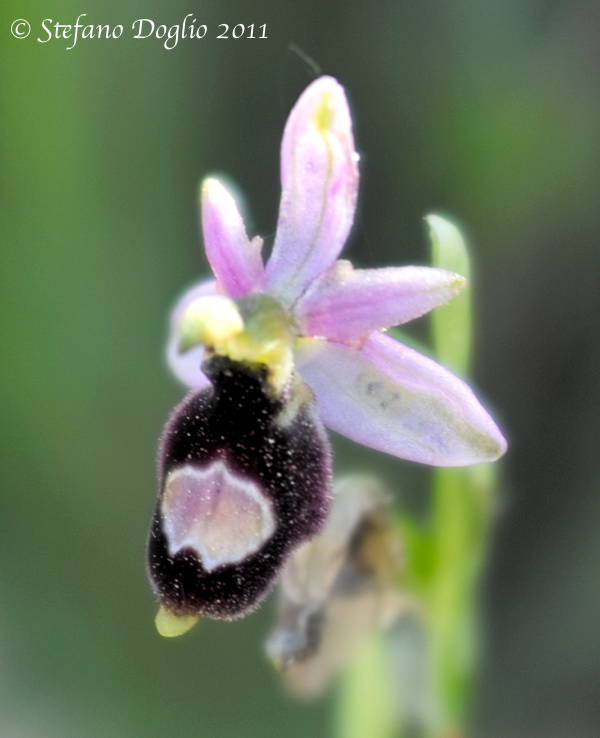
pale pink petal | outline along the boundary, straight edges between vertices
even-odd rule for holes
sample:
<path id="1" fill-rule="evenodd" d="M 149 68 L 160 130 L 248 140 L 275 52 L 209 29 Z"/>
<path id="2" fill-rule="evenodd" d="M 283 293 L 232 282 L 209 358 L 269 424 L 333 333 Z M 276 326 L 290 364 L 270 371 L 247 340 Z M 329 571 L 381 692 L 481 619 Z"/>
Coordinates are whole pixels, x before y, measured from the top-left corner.
<path id="1" fill-rule="evenodd" d="M 204 350 L 202 346 L 197 346 L 183 353 L 179 353 L 180 328 L 183 315 L 189 304 L 199 297 L 217 294 L 217 286 L 215 280 L 207 280 L 187 290 L 178 300 L 171 314 L 170 325 L 166 356 L 169 367 L 178 380 L 192 389 L 199 389 L 209 384 L 208 380 L 201 370 Z"/>
<path id="2" fill-rule="evenodd" d="M 367 270 L 354 270 L 349 262 L 341 261 L 317 279 L 299 301 L 295 310 L 301 333 L 306 336 L 321 336 L 340 341 L 362 337 L 376 330 L 404 323 L 420 316 L 454 297 L 464 286 L 465 280 L 457 274 L 440 269 L 413 266 Z"/>
<path id="3" fill-rule="evenodd" d="M 281 172 L 282 192 L 277 230 L 272 254 L 266 268 L 266 288 L 288 307 L 298 298 L 314 278 L 332 265 L 342 249 L 353 222 L 358 186 L 358 157 L 354 145 L 350 112 L 343 88 L 332 77 L 321 77 L 311 84 L 301 96 L 291 112 L 285 128 L 281 151 Z"/>
<path id="4" fill-rule="evenodd" d="M 365 342 L 360 352 L 345 345 L 318 339 L 299 339 L 297 355 L 298 369 L 315 394 L 321 417 L 327 426 L 359 443 L 406 459 L 437 466 L 464 466 L 497 459 L 506 449 L 505 439 L 489 415 L 464 382 L 430 359 L 383 334 L 373 333 Z"/>
<path id="5" fill-rule="evenodd" d="M 261 286 L 264 270 L 260 251 L 262 243 L 261 239 L 248 239 L 242 218 L 232 196 L 218 180 L 211 178 L 204 181 L 202 188 L 202 224 L 206 256 L 214 274 L 226 295 L 232 298 L 237 298 Z"/>

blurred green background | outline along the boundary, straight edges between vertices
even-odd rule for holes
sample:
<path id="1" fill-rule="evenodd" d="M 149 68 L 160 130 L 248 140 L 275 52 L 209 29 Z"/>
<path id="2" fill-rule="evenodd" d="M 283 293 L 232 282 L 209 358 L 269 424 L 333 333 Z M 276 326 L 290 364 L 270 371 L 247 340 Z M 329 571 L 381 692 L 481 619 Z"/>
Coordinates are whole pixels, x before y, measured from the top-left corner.
<path id="1" fill-rule="evenodd" d="M 173 642 L 159 639 L 152 626 L 155 607 L 144 573 L 144 542 L 155 493 L 155 445 L 163 420 L 183 392 L 167 374 L 162 355 L 168 309 L 178 293 L 206 270 L 198 232 L 196 195 L 199 178 L 216 170 L 231 176 L 246 195 L 251 233 L 273 235 L 278 203 L 278 146 L 287 111 L 315 72 L 288 47 L 293 43 L 346 86 L 353 106 L 358 144 L 363 156 L 359 217 L 346 253 L 363 267 L 428 261 L 423 215 L 434 210 L 455 216 L 469 234 L 476 268 L 477 384 L 501 421 L 511 444 L 502 468 L 501 509 L 485 589 L 485 656 L 476 699 L 476 738 L 587 738 L 600 734 L 599 454 L 596 450 L 600 351 L 594 336 L 600 307 L 597 187 L 600 168 L 599 7 L 593 0 L 366 2 L 162 2 L 139 0 L 85 4 L 10 0 L 3 5 L 0 38 L 3 65 L 1 134 L 3 467 L 0 635 L 0 737 L 5 738 L 150 738 L 173 735 L 225 738 L 330 736 L 330 702 L 301 706 L 285 697 L 261 650 L 272 606 L 237 624 L 203 623 L 189 636 Z M 33 40 L 44 17 L 71 23 L 86 10 L 89 22 L 130 25 L 139 16 L 173 25 L 190 12 L 214 29 L 218 23 L 268 23 L 269 40 L 185 40 L 168 52 L 155 40 L 83 41 L 67 52 L 63 40 L 41 45 Z M 379 471 L 411 505 L 425 505 L 430 471 L 337 441 L 336 467 Z M 29 18 L 35 31 L 29 39 L 12 39 L 8 28 L 14 18 Z"/>

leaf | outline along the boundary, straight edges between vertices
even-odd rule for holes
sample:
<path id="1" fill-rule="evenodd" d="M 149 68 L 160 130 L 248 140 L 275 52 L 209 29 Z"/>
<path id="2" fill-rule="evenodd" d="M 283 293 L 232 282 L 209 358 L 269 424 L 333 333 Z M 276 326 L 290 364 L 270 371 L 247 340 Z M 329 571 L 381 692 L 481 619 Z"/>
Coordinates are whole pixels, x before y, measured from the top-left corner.
<path id="1" fill-rule="evenodd" d="M 468 283 L 466 289 L 446 305 L 437 308 L 431 313 L 432 325 L 432 334 L 435 353 L 441 363 L 464 376 L 468 373 L 471 351 L 471 295 Z M 470 260 L 465 240 L 459 229 L 452 222 L 432 213 L 425 218 L 430 232 L 433 266 L 455 272 L 470 280 Z"/>

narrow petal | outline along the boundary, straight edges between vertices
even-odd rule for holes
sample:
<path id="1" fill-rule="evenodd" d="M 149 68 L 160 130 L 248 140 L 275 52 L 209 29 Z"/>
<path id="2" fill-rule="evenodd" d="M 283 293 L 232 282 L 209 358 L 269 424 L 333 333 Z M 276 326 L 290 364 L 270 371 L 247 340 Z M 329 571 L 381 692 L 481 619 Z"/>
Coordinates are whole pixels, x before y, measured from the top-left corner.
<path id="1" fill-rule="evenodd" d="M 281 152 L 281 172 L 282 190 L 277 231 L 272 254 L 266 269 L 267 289 L 288 307 L 293 303 L 313 279 L 330 266 L 340 253 L 353 222 L 358 186 L 358 156 L 355 152 L 350 112 L 343 89 L 332 77 L 321 77 L 310 85 L 301 96 L 289 116 L 284 133 Z"/>
<path id="2" fill-rule="evenodd" d="M 306 336 L 321 336 L 339 341 L 362 337 L 373 331 L 404 323 L 418 317 L 451 299 L 464 287 L 465 281 L 460 275 L 440 269 L 413 266 L 367 270 L 354 270 L 349 262 L 341 261 L 316 280 L 300 300 L 295 310 L 300 326 L 301 333 Z"/>
<path id="3" fill-rule="evenodd" d="M 300 339 L 297 358 L 299 371 L 314 391 L 323 421 L 332 429 L 359 443 L 406 459 L 438 466 L 463 466 L 497 459 L 506 449 L 505 439 L 488 414 L 465 383 L 435 362 L 387 336 L 374 332 L 359 351 L 344 345 L 317 339 Z"/>
<path id="4" fill-rule="evenodd" d="M 214 274 L 226 295 L 233 298 L 237 298 L 258 287 L 263 278 L 263 266 L 260 252 L 262 243 L 261 238 L 249 241 L 240 213 L 232 196 L 218 180 L 211 178 L 204 180 L 202 188 L 202 223 L 206 255 Z"/>
<path id="5" fill-rule="evenodd" d="M 169 334 L 166 355 L 169 367 L 178 380 L 192 389 L 200 389 L 209 383 L 200 368 L 203 360 L 203 347 L 198 345 L 184 353 L 180 353 L 181 325 L 182 318 L 188 306 L 195 300 L 200 297 L 217 294 L 216 282 L 212 280 L 207 280 L 191 288 L 183 294 L 176 304 L 171 314 Z"/>

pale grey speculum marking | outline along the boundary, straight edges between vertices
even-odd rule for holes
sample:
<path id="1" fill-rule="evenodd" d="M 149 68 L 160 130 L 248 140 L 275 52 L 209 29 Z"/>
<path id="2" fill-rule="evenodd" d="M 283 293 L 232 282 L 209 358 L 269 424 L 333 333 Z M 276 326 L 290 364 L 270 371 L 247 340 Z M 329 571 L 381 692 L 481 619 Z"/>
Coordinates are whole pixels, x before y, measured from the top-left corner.
<path id="1" fill-rule="evenodd" d="M 170 472 L 166 479 L 161 508 L 164 530 L 168 543 L 169 555 L 174 556 L 183 549 L 190 548 L 197 553 L 205 570 L 212 571 L 220 566 L 237 563 L 262 547 L 275 531 L 275 520 L 271 502 L 256 483 L 231 472 L 223 461 L 219 460 L 205 467 L 185 465 Z"/>

